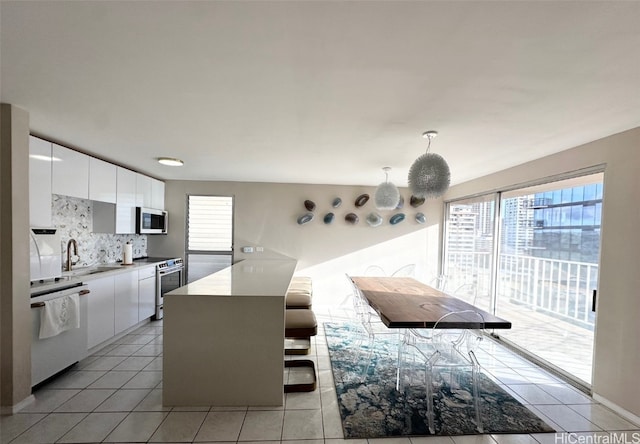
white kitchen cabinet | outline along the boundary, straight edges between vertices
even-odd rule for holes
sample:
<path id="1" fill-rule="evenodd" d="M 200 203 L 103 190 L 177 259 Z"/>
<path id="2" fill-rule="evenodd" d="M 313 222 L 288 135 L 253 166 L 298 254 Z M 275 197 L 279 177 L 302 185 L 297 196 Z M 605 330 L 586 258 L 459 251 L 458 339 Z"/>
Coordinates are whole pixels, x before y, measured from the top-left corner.
<path id="1" fill-rule="evenodd" d="M 138 270 L 132 270 L 132 271 L 115 275 L 115 335 L 137 324 L 138 320 Z"/>
<path id="2" fill-rule="evenodd" d="M 151 181 L 152 186 L 151 193 L 151 208 L 155 209 L 164 210 L 165 185 L 166 184 L 162 181 L 152 178 Z"/>
<path id="3" fill-rule="evenodd" d="M 136 206 L 141 207 L 151 208 L 152 200 L 152 178 L 136 172 Z"/>
<path id="4" fill-rule="evenodd" d="M 149 318 L 155 314 L 156 279 L 156 267 L 155 266 L 146 267 L 139 270 L 138 293 L 139 298 L 138 311 L 138 322 Z"/>
<path id="5" fill-rule="evenodd" d="M 89 157 L 89 200 L 111 203 L 116 203 L 117 181 L 116 182 L 117 173 L 117 169 L 116 165 L 104 161 L 93 157 Z"/>
<path id="6" fill-rule="evenodd" d="M 135 234 L 136 230 L 135 224 L 136 216 L 135 210 L 136 198 L 136 173 L 125 168 L 117 167 L 116 172 L 117 181 L 116 198 L 115 204 L 96 201 L 93 202 L 94 217 L 93 218 L 93 233 L 128 234 Z"/>
<path id="7" fill-rule="evenodd" d="M 89 160 L 90 156 L 61 146 L 56 144 L 52 144 L 52 193 L 62 195 L 85 199 L 89 199 Z"/>
<path id="8" fill-rule="evenodd" d="M 114 276 L 91 279 L 87 282 L 90 292 L 86 295 L 87 301 L 87 327 L 88 333 L 87 344 L 87 348 L 90 349 L 103 342 L 113 337 L 115 333 L 114 316 L 115 311 L 114 298 Z"/>
<path id="9" fill-rule="evenodd" d="M 136 218 L 135 210 L 136 204 L 136 189 L 137 173 L 122 167 L 117 167 L 117 186 L 115 234 L 131 234 L 136 232 L 135 222 Z"/>
<path id="10" fill-rule="evenodd" d="M 35 227 L 52 227 L 52 162 L 52 143 L 30 135 L 29 146 L 29 192 L 30 226 Z"/>

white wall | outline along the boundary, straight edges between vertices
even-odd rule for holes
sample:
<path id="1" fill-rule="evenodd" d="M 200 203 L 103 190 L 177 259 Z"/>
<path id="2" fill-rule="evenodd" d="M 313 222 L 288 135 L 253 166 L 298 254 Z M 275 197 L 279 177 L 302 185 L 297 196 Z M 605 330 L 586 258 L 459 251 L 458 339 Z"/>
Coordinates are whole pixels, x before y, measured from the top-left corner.
<path id="1" fill-rule="evenodd" d="M 175 255 L 184 257 L 185 245 L 185 211 L 188 194 L 233 195 L 235 208 L 235 260 L 245 257 L 239 252 L 242 246 L 263 246 L 268 252 L 254 253 L 251 257 L 284 255 L 298 260 L 297 274 L 305 274 L 314 278 L 314 290 L 321 299 L 313 300 L 316 305 L 335 305 L 345 298 L 349 286 L 343 274 L 361 274 L 369 264 L 381 265 L 389 273 L 406 264 L 413 263 L 417 264 L 418 277 L 427 279 L 437 272 L 439 225 L 441 217 L 442 202 L 438 200 L 429 201 L 416 209 L 409 205 L 409 192 L 405 189 L 401 190 L 406 201 L 403 210 L 379 212 L 385 219 L 385 224 L 375 228 L 369 227 L 364 219 L 374 208 L 372 199 L 361 209 L 355 209 L 354 200 L 362 193 L 373 195 L 375 187 L 320 185 L 190 181 L 166 181 L 165 202 L 170 219 L 168 236 L 149 236 L 148 245 L 149 254 L 154 256 Z M 297 218 L 306 212 L 303 203 L 308 198 L 317 204 L 314 221 L 304 225 L 297 225 Z M 388 223 L 389 216 L 401 211 L 408 217 L 398 225 L 392 226 Z M 361 222 L 354 226 L 346 224 L 344 217 L 349 211 L 358 214 Z M 322 219 L 329 210 L 337 215 L 332 225 L 325 225 Z M 416 212 L 423 212 L 427 217 L 427 224 L 421 225 L 414 220 Z M 344 201 L 339 208 L 333 209 L 330 204 L 336 196 Z"/>
<path id="2" fill-rule="evenodd" d="M 612 136 L 481 178 L 452 187 L 443 198 L 448 200 L 481 192 L 499 189 L 521 183 L 602 164 L 606 164 L 605 170 L 601 241 L 601 255 L 596 324 L 594 365 L 592 389 L 595 394 L 638 417 L 640 416 L 640 384 L 637 377 L 640 372 L 640 296 L 640 268 L 637 261 L 640 250 L 640 165 L 640 127 L 632 130 Z"/>

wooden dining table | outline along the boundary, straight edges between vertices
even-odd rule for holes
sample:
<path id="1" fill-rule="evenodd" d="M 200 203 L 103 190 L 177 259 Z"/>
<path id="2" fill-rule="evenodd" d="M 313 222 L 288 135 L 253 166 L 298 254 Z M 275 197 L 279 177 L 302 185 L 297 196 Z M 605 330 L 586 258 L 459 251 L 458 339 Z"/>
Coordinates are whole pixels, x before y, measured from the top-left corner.
<path id="1" fill-rule="evenodd" d="M 390 328 L 434 328 L 471 329 L 485 328 L 490 329 L 511 329 L 511 322 L 498 317 L 463 300 L 445 293 L 411 278 L 405 277 L 351 277 L 352 281 L 358 288 L 371 306 L 378 314 L 385 325 Z M 449 316 L 438 322 L 443 316 L 453 312 L 464 312 Z M 479 322 L 476 312 L 482 316 L 483 322 Z"/>

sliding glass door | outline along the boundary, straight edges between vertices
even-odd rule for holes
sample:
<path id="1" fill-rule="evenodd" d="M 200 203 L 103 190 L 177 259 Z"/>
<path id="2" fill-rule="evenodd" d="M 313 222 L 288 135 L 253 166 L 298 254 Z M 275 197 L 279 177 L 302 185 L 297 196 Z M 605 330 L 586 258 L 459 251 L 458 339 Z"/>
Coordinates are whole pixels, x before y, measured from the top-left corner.
<path id="1" fill-rule="evenodd" d="M 595 314 L 592 310 L 593 292 L 597 289 L 602 198 L 602 175 L 598 174 L 505 193 L 501 196 L 501 225 L 496 314 L 512 321 L 513 329 L 500 332 L 501 336 L 529 352 L 587 383 L 591 383 Z"/>
<path id="2" fill-rule="evenodd" d="M 447 203 L 444 272 L 447 278 L 447 291 L 455 293 L 457 287 L 466 282 L 474 283 L 477 288 L 476 305 L 512 322 L 513 329 L 496 332 L 503 339 L 540 360 L 587 384 L 591 382 L 595 314 L 592 310 L 593 296 L 597 289 L 603 185 L 603 175 L 599 173 Z"/>

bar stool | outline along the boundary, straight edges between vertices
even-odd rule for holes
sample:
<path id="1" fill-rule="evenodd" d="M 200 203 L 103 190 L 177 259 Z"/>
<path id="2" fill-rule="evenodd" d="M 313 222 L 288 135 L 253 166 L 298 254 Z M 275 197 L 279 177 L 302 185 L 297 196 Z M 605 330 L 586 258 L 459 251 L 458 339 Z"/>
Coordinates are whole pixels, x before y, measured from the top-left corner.
<path id="1" fill-rule="evenodd" d="M 310 310 L 312 306 L 312 296 L 306 292 L 292 291 L 288 291 L 286 295 L 286 309 L 303 309 Z"/>
<path id="2" fill-rule="evenodd" d="M 317 320 L 312 310 L 298 309 L 290 309 L 285 311 L 285 354 L 308 354 L 310 347 L 310 337 L 317 335 Z M 291 383 L 285 383 L 284 388 L 284 393 L 297 392 L 306 392 L 315 390 L 317 381 L 314 362 L 307 359 L 298 359 L 294 360 L 285 360 L 284 365 L 287 369 L 297 368 L 301 370 L 295 372 L 295 377 L 289 370 L 289 379 L 293 377 L 298 381 Z"/>
<path id="3" fill-rule="evenodd" d="M 310 289 L 312 285 L 312 280 L 310 277 L 306 276 L 293 276 L 291 280 L 291 285 L 298 286 L 305 286 Z"/>
<path id="4" fill-rule="evenodd" d="M 298 276 L 292 278 L 286 294 L 286 309 L 311 309 L 312 303 L 312 297 L 313 291 L 311 278 L 304 276 Z"/>
<path id="5" fill-rule="evenodd" d="M 317 335 L 317 321 L 312 310 L 300 309 L 287 309 L 285 312 L 285 355 L 305 355 L 309 353 L 311 346 L 310 337 Z"/>

